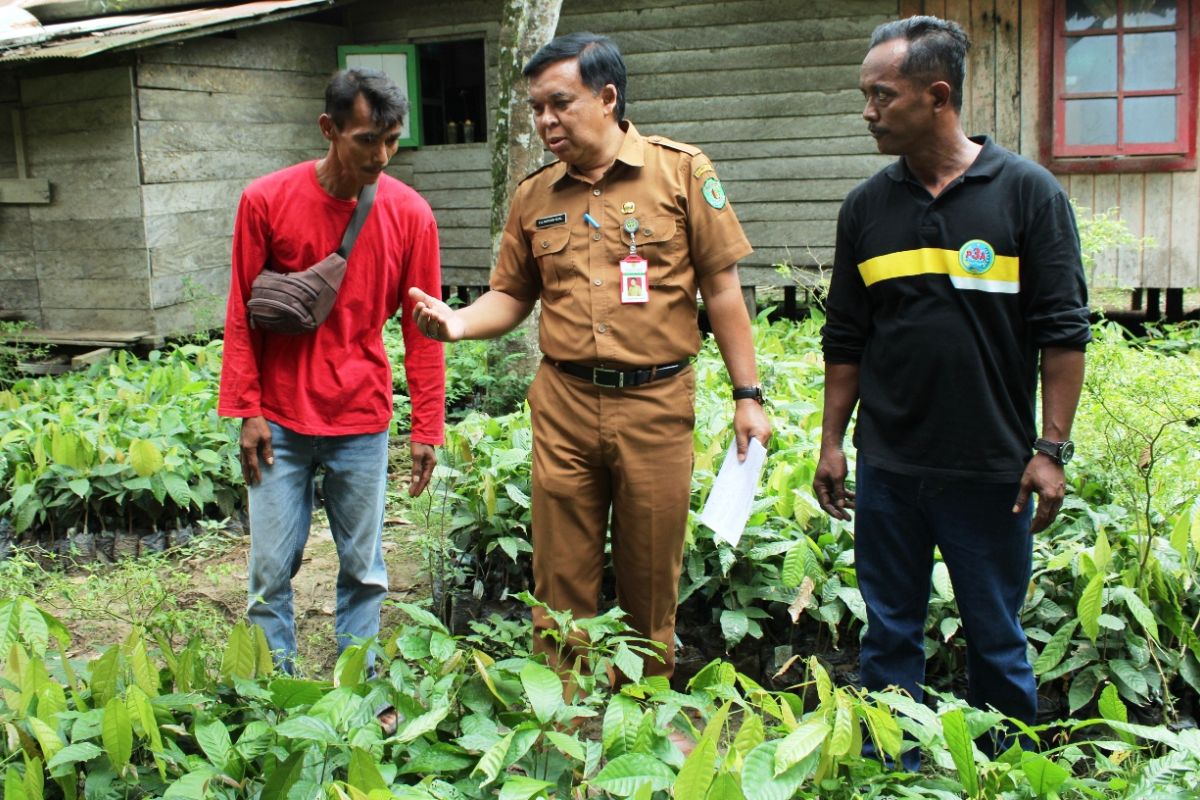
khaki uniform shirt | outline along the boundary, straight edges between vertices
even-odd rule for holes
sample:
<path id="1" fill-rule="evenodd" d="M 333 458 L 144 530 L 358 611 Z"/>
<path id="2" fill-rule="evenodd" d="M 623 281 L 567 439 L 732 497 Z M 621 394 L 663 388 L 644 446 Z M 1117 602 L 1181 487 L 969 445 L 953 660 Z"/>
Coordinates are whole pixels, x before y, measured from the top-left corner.
<path id="1" fill-rule="evenodd" d="M 717 273 L 753 252 L 706 156 L 697 148 L 656 136 L 645 138 L 628 122 L 625 139 L 613 167 L 593 185 L 558 161 L 528 176 L 515 190 L 490 288 L 526 301 L 541 299 L 540 348 L 550 359 L 588 364 L 639 367 L 671 363 L 695 355 L 700 345 L 696 305 L 697 276 Z M 620 260 L 629 255 L 630 237 L 622 225 L 630 216 L 638 221 L 637 253 L 647 261 L 648 303 L 622 304 L 620 297 Z M 600 225 L 596 229 L 584 217 L 585 212 Z"/>

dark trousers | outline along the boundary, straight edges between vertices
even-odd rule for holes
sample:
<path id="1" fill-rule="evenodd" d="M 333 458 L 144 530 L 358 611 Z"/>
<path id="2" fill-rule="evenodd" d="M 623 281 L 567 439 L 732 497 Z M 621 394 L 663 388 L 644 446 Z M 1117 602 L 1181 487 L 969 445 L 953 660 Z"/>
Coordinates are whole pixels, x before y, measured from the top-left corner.
<path id="1" fill-rule="evenodd" d="M 1013 718 L 1033 724 L 1037 709 L 1036 682 L 1027 655 L 1027 643 L 1019 618 L 1031 576 L 1032 538 L 1030 532 L 1031 502 L 1020 515 L 1011 511 L 1019 487 L 1016 483 L 984 483 L 914 477 L 874 468 L 860 460 L 857 469 L 855 524 L 855 560 L 860 589 L 867 605 L 868 622 L 859 657 L 862 685 L 875 691 L 894 684 L 922 700 L 926 658 L 923 646 L 935 546 L 939 548 L 950 575 L 967 644 L 968 701 L 978 708 L 992 707 Z M 904 765 L 915 770 L 917 754 L 910 751 Z"/>

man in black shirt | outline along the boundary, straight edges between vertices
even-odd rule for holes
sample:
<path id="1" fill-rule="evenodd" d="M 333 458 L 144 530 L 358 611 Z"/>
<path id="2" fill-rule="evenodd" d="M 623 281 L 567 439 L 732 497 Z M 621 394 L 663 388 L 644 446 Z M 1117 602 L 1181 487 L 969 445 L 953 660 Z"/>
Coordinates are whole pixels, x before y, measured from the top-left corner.
<path id="1" fill-rule="evenodd" d="M 874 690 L 895 684 L 921 699 L 925 662 L 923 639 L 935 546 L 949 569 L 967 641 L 970 702 L 1030 723 L 1037 717 L 1036 685 L 1019 616 L 1031 572 L 1032 536 L 1055 520 L 1065 492 L 1064 466 L 1073 450 L 1069 435 L 1082 383 L 1085 347 L 1090 335 L 1078 236 L 1068 198 L 1049 172 L 982 137 L 967 138 L 959 122 L 968 38 L 957 24 L 931 17 L 913 17 L 877 27 L 861 71 L 865 121 L 881 152 L 901 158 L 852 191 L 841 208 L 823 344 L 826 366 L 823 438 L 813 489 L 824 511 L 843 521 L 855 510 L 856 568 L 869 619 L 859 660 L 863 686 Z M 847 490 L 843 437 L 856 403 L 857 491 Z M 1043 390 L 1041 432 L 1036 431 L 1035 401 L 1039 371 Z M 920 755 L 908 752 L 903 764 L 915 770 Z M 1028 500 L 1038 495 L 1036 514 Z"/>

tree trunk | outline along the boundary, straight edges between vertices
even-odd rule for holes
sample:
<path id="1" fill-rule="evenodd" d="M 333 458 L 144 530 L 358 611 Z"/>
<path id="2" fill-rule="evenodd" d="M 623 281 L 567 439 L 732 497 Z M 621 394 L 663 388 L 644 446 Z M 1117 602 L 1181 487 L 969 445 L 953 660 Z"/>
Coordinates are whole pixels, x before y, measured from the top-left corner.
<path id="1" fill-rule="evenodd" d="M 542 165 L 544 149 L 536 131 L 524 88 L 522 68 L 538 49 L 553 37 L 559 18 L 562 0 L 505 0 L 499 38 L 499 91 L 495 131 L 492 141 L 492 188 L 491 225 L 492 259 L 495 263 L 513 192 L 522 178 Z M 539 360 L 537 329 L 537 308 L 518 329 L 521 333 L 518 348 L 525 354 L 521 365 L 523 374 L 532 375 Z"/>

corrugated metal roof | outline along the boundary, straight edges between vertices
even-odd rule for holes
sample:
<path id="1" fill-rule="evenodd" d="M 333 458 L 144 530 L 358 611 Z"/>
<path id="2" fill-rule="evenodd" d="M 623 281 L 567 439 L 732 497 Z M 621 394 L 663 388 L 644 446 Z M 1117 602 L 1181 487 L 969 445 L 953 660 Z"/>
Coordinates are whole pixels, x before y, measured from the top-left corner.
<path id="1" fill-rule="evenodd" d="M 0 63 L 8 63 L 58 58 L 77 59 L 112 50 L 133 48 L 198 36 L 311 12 L 317 7 L 335 5 L 339 0 L 256 0 L 256 1 L 151 13 L 99 16 L 87 19 L 42 25 L 25 10 L 14 11 L 13 5 L 0 6 Z"/>

